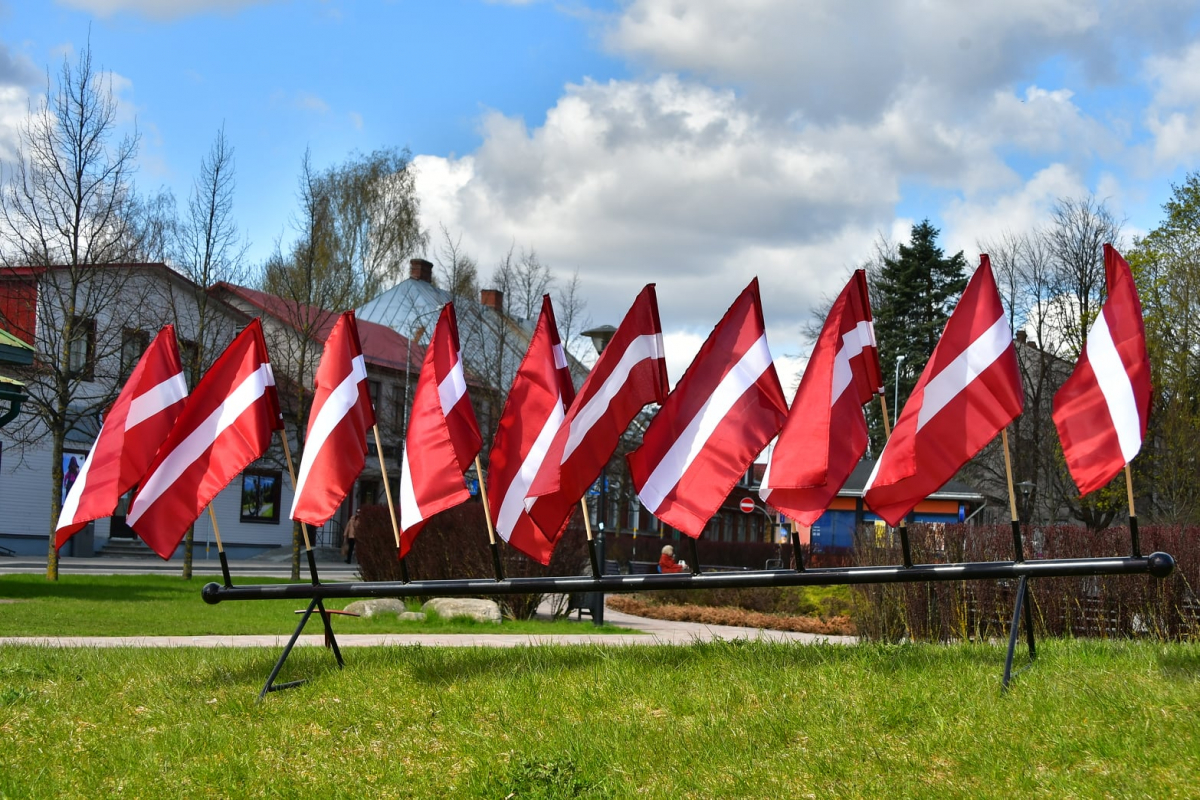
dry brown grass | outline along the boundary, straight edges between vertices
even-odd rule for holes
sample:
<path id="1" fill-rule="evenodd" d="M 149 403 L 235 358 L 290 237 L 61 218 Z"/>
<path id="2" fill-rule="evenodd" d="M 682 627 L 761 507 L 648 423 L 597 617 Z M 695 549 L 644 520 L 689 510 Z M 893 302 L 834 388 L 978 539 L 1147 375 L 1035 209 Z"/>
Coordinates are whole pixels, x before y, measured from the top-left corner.
<path id="1" fill-rule="evenodd" d="M 607 606 L 621 612 L 649 618 L 717 625 L 766 629 L 830 635 L 857 635 L 856 627 L 848 616 L 840 615 L 824 619 L 816 617 L 769 614 L 732 607 L 712 607 L 689 604 L 683 605 L 654 605 L 636 597 L 617 596 L 607 598 Z"/>

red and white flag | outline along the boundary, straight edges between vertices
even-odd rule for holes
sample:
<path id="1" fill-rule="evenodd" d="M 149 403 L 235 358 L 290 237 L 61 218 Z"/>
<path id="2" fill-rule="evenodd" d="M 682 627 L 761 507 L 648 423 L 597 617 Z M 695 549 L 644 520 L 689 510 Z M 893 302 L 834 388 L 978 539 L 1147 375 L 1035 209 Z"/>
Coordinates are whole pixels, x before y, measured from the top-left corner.
<path id="1" fill-rule="evenodd" d="M 696 539 L 760 451 L 779 432 L 787 416 L 787 405 L 767 343 L 756 277 L 727 311 L 646 430 L 641 445 L 627 456 L 631 476 L 641 502 L 658 518 Z"/>
<path id="2" fill-rule="evenodd" d="M 772 452 L 760 488 L 760 497 L 774 508 L 807 527 L 812 525 L 825 511 L 864 454 L 867 446 L 868 431 L 862 407 L 884 390 L 864 270 L 857 270 L 833 305 L 812 352 L 793 403 L 792 411 Z"/>
<path id="3" fill-rule="evenodd" d="M 558 537 L 585 492 L 601 473 L 629 424 L 646 404 L 664 402 L 669 391 L 654 284 L 648 284 L 639 295 L 589 374 L 554 437 L 525 499 L 525 507 L 544 535 Z"/>
<path id="4" fill-rule="evenodd" d="M 131 489 L 145 474 L 161 442 L 165 439 L 181 410 L 188 393 L 172 324 L 160 331 L 141 358 L 105 417 L 97 438 L 64 502 L 56 532 L 56 548 L 61 548 L 66 541 L 90 521 L 111 515 L 123 494 Z"/>
<path id="5" fill-rule="evenodd" d="M 315 379 L 315 392 L 299 474 L 290 518 L 320 527 L 333 516 L 364 468 L 367 449 L 367 433 L 376 423 L 369 392 L 365 362 L 353 311 L 347 311 L 339 317 L 325 343 L 322 357 Z"/>
<path id="6" fill-rule="evenodd" d="M 550 297 L 544 295 L 541 314 L 526 354 L 517 372 L 497 428 L 489 458 L 488 489 L 490 511 L 498 534 L 510 545 L 542 564 L 548 564 L 560 531 L 548 537 L 539 530 L 526 511 L 524 503 L 525 496 L 574 397 L 574 388 L 556 325 Z"/>
<path id="7" fill-rule="evenodd" d="M 160 557 L 169 559 L 189 526 L 236 474 L 267 452 L 273 432 L 283 427 L 275 385 L 260 321 L 256 318 L 234 339 L 199 382 L 156 455 L 132 502 L 127 522 Z"/>
<path id="8" fill-rule="evenodd" d="M 405 556 L 424 523 L 432 515 L 465 501 L 470 495 L 462 476 L 482 447 L 482 438 L 469 400 L 460 349 L 455 313 L 452 304 L 447 304 L 442 310 L 431 342 L 426 352 L 414 397 L 403 453 L 400 490 L 401 557 Z"/>
<path id="9" fill-rule="evenodd" d="M 1068 468 L 1082 496 L 1106 485 L 1139 451 L 1147 429 L 1152 391 L 1151 376 L 1140 301 L 1129 265 L 1111 245 L 1104 244 L 1107 298 L 1091 329 L 1073 372 L 1054 397 L 1052 417 L 1058 430 Z"/>
<path id="10" fill-rule="evenodd" d="M 1012 335 L 986 253 L 946 324 L 940 340 L 904 408 L 866 486 L 865 503 L 891 525 L 898 525 L 917 504 L 940 488 L 1022 411 L 1024 397 Z"/>

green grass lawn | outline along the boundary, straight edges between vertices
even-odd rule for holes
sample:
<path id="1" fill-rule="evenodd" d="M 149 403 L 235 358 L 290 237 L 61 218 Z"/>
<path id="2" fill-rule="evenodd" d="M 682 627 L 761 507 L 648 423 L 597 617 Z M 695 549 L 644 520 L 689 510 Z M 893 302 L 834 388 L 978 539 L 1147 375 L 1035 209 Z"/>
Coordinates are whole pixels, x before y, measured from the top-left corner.
<path id="1" fill-rule="evenodd" d="M 343 671 L 321 647 L 295 651 L 280 679 L 309 678 L 309 684 L 255 701 L 277 652 L 263 649 L 176 650 L 0 648 L 0 796 L 71 797 L 555 797 L 1172 797 L 1195 796 L 1200 782 L 1200 646 L 1125 642 L 1050 641 L 1008 694 L 998 691 L 1004 649 L 993 645 L 816 646 L 717 642 L 678 647 L 551 646 L 498 649 L 396 647 L 349 650 Z"/>
<path id="2" fill-rule="evenodd" d="M 199 593 L 206 580 L 185 581 L 178 577 L 158 575 L 63 576 L 55 583 L 37 575 L 0 575 L 0 600 L 17 600 L 0 604 L 0 636 L 110 636 L 290 634 L 299 620 L 293 612 L 306 606 L 308 601 L 287 600 L 227 601 L 214 606 L 204 603 Z M 335 633 L 481 633 L 531 634 L 633 632 L 610 625 L 597 628 L 590 621 L 505 621 L 500 625 L 464 619 L 400 622 L 391 614 L 370 619 L 339 616 L 334 621 Z M 328 608 L 344 608 L 352 600 L 338 600 L 327 603 Z M 311 620 L 306 632 L 320 633 L 320 620 Z M 286 583 L 282 580 L 255 578 L 255 583 Z"/>

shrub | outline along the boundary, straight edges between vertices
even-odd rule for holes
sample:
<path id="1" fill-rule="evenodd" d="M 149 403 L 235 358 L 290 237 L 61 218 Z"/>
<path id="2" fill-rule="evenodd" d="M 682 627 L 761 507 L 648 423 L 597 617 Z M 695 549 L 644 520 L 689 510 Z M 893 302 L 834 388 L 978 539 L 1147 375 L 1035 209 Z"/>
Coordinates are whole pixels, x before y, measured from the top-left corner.
<path id="1" fill-rule="evenodd" d="M 410 580 L 439 580 L 495 577 L 482 504 L 475 502 L 468 502 L 432 516 L 419 533 L 406 560 Z M 365 581 L 401 581 L 400 565 L 396 557 L 395 539 L 387 506 L 363 506 L 356 533 L 356 551 L 362 576 Z M 581 565 L 587 558 L 583 532 L 573 521 L 556 547 L 549 566 L 543 567 L 501 541 L 502 565 L 507 577 L 520 577 L 579 574 Z M 540 593 L 495 597 L 507 617 L 518 619 L 531 619 L 543 598 Z"/>
<path id="2" fill-rule="evenodd" d="M 1163 581 L 1149 576 L 1102 576 L 1030 580 L 1035 626 L 1039 634 L 1101 637 L 1152 636 L 1166 640 L 1192 639 L 1200 633 L 1199 607 L 1193 589 L 1200 578 L 1200 530 L 1175 526 L 1147 526 L 1140 529 L 1143 554 L 1161 550 L 1177 558 L 1176 571 Z M 855 587 L 853 618 L 861 636 L 890 642 L 902 639 L 942 641 L 1007 637 L 1018 582 L 1013 580 L 864 585 Z M 916 524 L 908 529 L 915 563 L 1003 561 L 1014 557 L 1010 525 L 946 526 Z M 1130 552 L 1129 530 L 1123 526 L 1094 533 L 1080 526 L 1026 526 L 1023 536 L 1026 558 L 1071 558 L 1125 555 Z M 902 560 L 898 545 L 879 547 L 861 540 L 856 552 L 859 565 L 899 564 Z"/>

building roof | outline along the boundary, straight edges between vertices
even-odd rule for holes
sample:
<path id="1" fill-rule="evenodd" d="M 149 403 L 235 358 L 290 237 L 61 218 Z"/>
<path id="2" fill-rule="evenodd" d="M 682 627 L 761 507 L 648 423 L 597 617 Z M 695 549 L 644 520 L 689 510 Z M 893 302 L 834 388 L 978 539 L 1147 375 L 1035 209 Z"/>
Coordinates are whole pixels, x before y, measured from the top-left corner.
<path id="1" fill-rule="evenodd" d="M 984 496 L 967 484 L 952 479 L 937 491 L 929 495 L 927 499 L 934 500 L 947 500 L 979 503 L 984 501 Z M 864 458 L 856 466 L 838 495 L 840 497 L 862 497 L 866 483 L 874 467 L 875 463 L 874 459 Z"/>
<path id="2" fill-rule="evenodd" d="M 316 324 L 314 338 L 323 345 L 341 313 L 325 310 L 281 298 L 275 295 L 246 287 L 222 282 L 214 285 L 214 290 L 227 292 L 287 325 L 294 327 L 293 319 L 312 319 Z M 358 317 L 357 326 L 365 360 L 368 364 L 398 371 L 407 371 L 411 367 L 419 368 L 424 354 L 423 348 L 414 347 L 409 353 L 410 341 L 391 328 Z"/>
<path id="3" fill-rule="evenodd" d="M 535 328 L 536 320 L 527 320 L 511 317 L 472 298 L 454 295 L 419 278 L 410 277 L 361 306 L 357 311 L 360 320 L 369 320 L 411 337 L 414 342 L 428 341 L 442 307 L 453 301 L 457 318 L 463 358 L 468 368 L 478 376 L 483 376 L 498 389 L 506 390 L 511 384 L 528 348 Z M 579 368 L 572 373 L 587 371 L 568 351 L 567 357 Z"/>
<path id="4" fill-rule="evenodd" d="M 24 341 L 5 330 L 0 328 L 0 363 L 12 364 L 25 366 L 32 364 L 34 357 L 34 348 Z"/>

